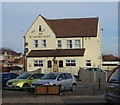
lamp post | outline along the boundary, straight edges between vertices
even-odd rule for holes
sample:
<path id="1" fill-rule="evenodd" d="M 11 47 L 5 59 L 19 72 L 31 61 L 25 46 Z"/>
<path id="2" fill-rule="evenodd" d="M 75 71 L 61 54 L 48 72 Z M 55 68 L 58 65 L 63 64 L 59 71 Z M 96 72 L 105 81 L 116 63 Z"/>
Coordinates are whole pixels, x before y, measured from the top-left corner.
<path id="1" fill-rule="evenodd" d="M 25 44 L 26 40 L 25 36 L 23 36 L 24 40 L 24 73 L 26 70 L 26 57 L 25 48 Z"/>
<path id="2" fill-rule="evenodd" d="M 101 87 L 101 77 L 100 76 L 101 71 L 99 71 L 99 79 L 98 80 L 99 83 L 98 83 L 98 90 L 100 90 Z M 101 69 L 102 66 L 102 62 L 101 61 L 102 61 L 102 56 L 100 54 L 98 59 L 100 60 L 100 65 L 97 66 Z M 101 31 L 103 31 L 105 29 L 101 28 Z M 100 44 L 100 43 L 99 43 Z M 99 46 L 100 46 L 100 45 Z"/>

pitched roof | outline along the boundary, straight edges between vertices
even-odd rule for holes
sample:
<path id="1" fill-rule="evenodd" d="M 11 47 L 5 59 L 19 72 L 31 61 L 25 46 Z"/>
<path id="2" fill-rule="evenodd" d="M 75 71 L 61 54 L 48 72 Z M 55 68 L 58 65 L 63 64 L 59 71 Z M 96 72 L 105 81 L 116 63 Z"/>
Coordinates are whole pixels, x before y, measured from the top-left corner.
<path id="1" fill-rule="evenodd" d="M 5 52 L 9 55 L 10 54 L 14 56 L 19 56 L 23 53 L 18 53 L 10 49 L 8 49 L 2 48 L 1 50 L 0 48 L 0 53 L 3 55 Z"/>
<path id="2" fill-rule="evenodd" d="M 45 21 L 55 34 L 57 38 L 70 37 L 96 37 L 97 35 L 98 22 L 98 18 L 84 18 L 68 19 L 47 19 L 43 17 L 42 17 Z"/>
<path id="3" fill-rule="evenodd" d="M 55 50 L 31 50 L 29 54 L 28 53 L 27 57 L 63 57 L 76 56 L 84 56 L 85 49 L 57 49 Z"/>
<path id="4" fill-rule="evenodd" d="M 102 55 L 103 61 L 115 61 L 116 59 L 116 57 L 114 55 L 110 54 L 108 55 Z"/>

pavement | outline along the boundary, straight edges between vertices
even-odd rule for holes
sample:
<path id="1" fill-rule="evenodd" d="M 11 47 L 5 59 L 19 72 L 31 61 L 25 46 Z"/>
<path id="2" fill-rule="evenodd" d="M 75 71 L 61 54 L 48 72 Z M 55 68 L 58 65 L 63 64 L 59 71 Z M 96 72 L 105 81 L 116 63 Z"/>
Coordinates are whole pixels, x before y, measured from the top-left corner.
<path id="1" fill-rule="evenodd" d="M 5 95 L 7 96 L 3 96 L 2 101 L 2 103 L 26 103 L 24 104 L 33 103 L 37 103 L 35 104 L 39 103 L 37 104 L 44 103 L 44 104 L 47 103 L 58 104 L 58 103 L 62 104 L 75 103 L 105 103 L 104 95 L 83 95 L 79 96 L 78 94 L 78 96 L 72 95 L 74 96 L 70 95 L 69 96 L 67 95 L 62 95 L 64 94 L 58 95 L 35 95 L 26 91 L 13 91 L 5 90 L 4 95 Z"/>
<path id="2" fill-rule="evenodd" d="M 81 85 L 80 83 L 74 92 L 66 91 L 61 93 L 61 95 L 36 95 L 28 91 L 16 90 L 3 90 L 3 93 L 1 98 L 0 99 L 0 103 L 1 101 L 3 105 L 6 104 L 15 104 L 13 103 L 19 104 L 17 103 L 21 104 L 30 105 L 28 104 L 34 103 L 35 105 L 40 104 L 48 104 L 46 103 L 51 104 L 49 103 L 54 104 L 68 104 L 73 103 L 71 104 L 86 103 L 105 103 L 104 94 L 106 90 L 106 85 L 102 84 L 100 90 L 98 90 L 98 86 L 97 84 L 93 85 L 95 84 L 88 84 L 82 83 Z M 1 92 L 2 94 L 2 91 Z"/>

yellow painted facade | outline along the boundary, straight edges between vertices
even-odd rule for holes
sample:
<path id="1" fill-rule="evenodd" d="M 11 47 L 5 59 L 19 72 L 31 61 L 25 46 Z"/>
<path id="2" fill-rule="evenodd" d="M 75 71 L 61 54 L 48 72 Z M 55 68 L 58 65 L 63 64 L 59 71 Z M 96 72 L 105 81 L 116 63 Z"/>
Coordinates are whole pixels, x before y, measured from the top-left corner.
<path id="1" fill-rule="evenodd" d="M 100 45 L 100 34 L 99 25 L 98 23 L 97 36 L 95 37 L 74 37 L 60 38 L 56 38 L 56 36 L 55 34 L 49 26 L 45 21 L 42 16 L 38 16 L 38 17 L 32 25 L 28 31 L 25 36 L 25 42 L 28 44 L 24 47 L 27 48 L 28 48 L 28 53 L 27 51 L 26 56 L 33 50 L 48 50 L 63 49 L 67 49 L 67 40 L 72 40 L 72 49 L 74 49 L 76 48 L 75 44 L 75 40 L 80 40 L 80 49 L 85 48 L 85 51 L 84 56 L 78 56 L 60 57 L 56 57 L 55 59 L 57 62 L 58 68 L 58 72 L 70 72 L 75 75 L 78 75 L 78 71 L 80 67 L 86 67 L 86 59 L 87 60 L 89 61 L 90 59 L 91 66 L 87 66 L 88 67 L 100 67 L 101 69 L 102 61 Z M 53 57 L 26 57 L 26 70 L 28 71 L 32 71 L 40 68 L 42 73 L 46 73 L 53 72 L 54 59 L 54 55 Z M 74 66 L 66 66 L 66 60 L 75 60 L 76 65 Z M 43 66 L 37 67 L 34 66 L 34 61 L 36 60 L 42 60 Z M 52 61 L 52 67 L 50 68 L 47 67 L 47 63 L 49 60 Z M 62 44 L 62 47 L 60 48 L 58 48 L 58 40 L 61 40 Z M 46 46 L 45 49 L 42 45 L 42 40 L 46 40 Z M 63 62 L 63 66 L 61 69 L 59 66 L 59 61 L 62 60 Z M 38 46 L 39 47 L 35 48 L 35 41 L 33 40 L 38 40 Z M 42 29 L 39 33 L 38 27 L 41 26 L 42 28 L 40 29 Z"/>

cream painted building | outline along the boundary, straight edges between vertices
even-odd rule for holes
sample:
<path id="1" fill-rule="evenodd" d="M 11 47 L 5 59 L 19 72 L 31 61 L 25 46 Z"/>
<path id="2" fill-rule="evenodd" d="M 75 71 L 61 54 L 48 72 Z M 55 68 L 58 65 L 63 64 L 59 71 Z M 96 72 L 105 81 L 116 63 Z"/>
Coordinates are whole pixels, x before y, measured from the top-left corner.
<path id="1" fill-rule="evenodd" d="M 38 16 L 37 18 L 26 33 L 24 39 L 25 43 L 26 61 L 26 70 L 29 71 L 40 69 L 41 73 L 58 72 L 70 72 L 73 74 L 78 75 L 78 71 L 80 67 L 101 67 L 102 63 L 102 60 L 100 46 L 100 33 L 99 20 L 97 17 L 93 18 L 89 18 L 63 19 L 47 19 L 42 16 Z"/>

